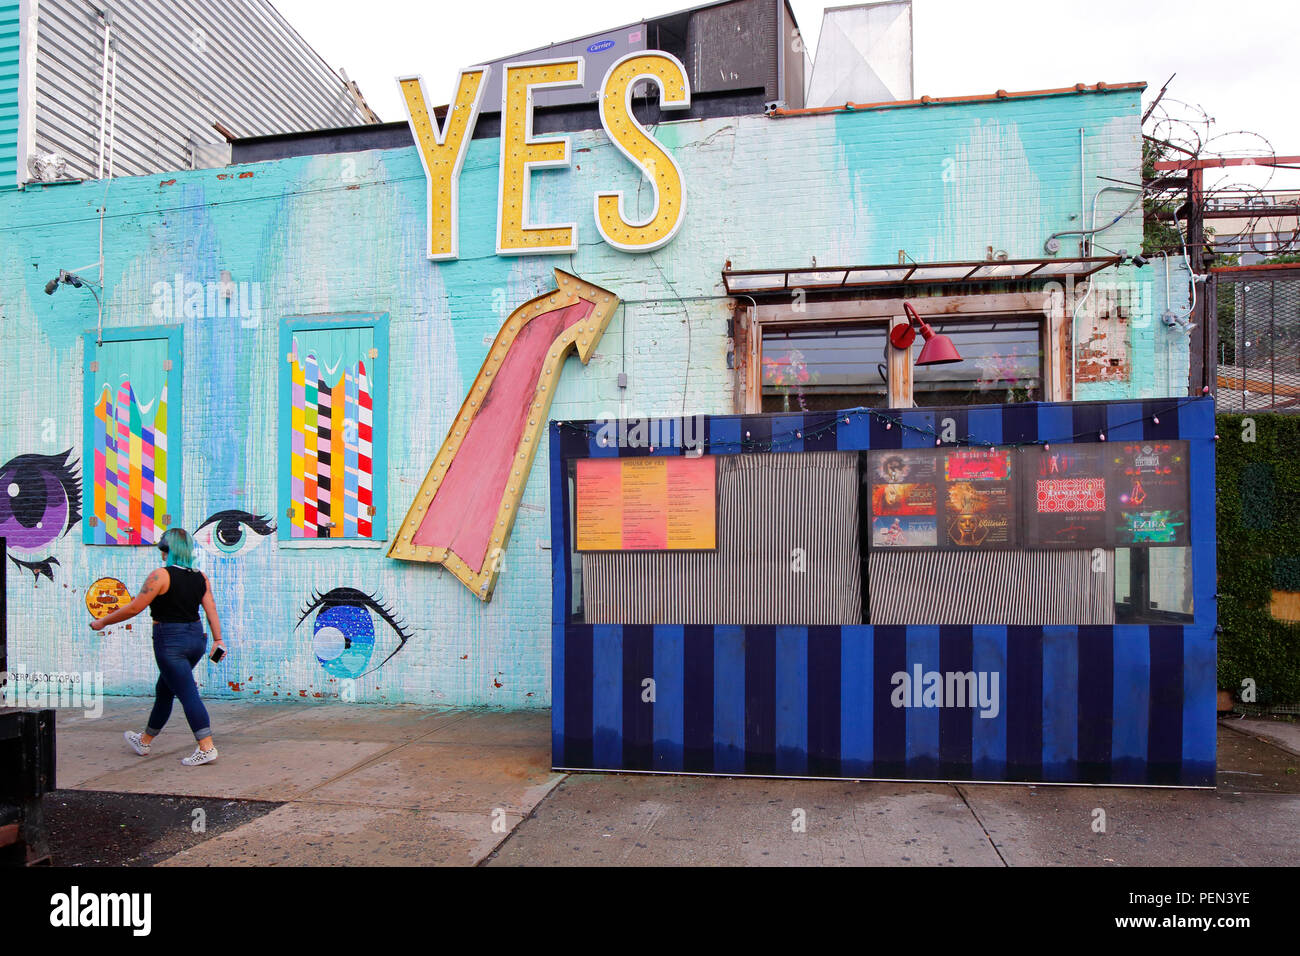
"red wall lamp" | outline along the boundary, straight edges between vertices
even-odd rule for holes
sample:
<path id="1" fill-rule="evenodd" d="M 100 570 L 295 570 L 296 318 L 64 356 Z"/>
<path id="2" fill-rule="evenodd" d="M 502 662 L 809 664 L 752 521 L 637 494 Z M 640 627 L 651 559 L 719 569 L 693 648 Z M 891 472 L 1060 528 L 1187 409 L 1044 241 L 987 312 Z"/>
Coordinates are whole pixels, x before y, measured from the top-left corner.
<path id="1" fill-rule="evenodd" d="M 917 332 L 912 323 L 918 324 L 924 342 L 922 349 L 915 362 L 916 366 L 947 364 L 964 361 L 949 337 L 942 334 L 935 333 L 931 327 L 920 318 L 910 303 L 904 302 L 904 309 L 908 319 L 907 323 L 893 326 L 890 330 L 889 337 L 891 344 L 896 348 L 902 350 L 910 350 Z"/>

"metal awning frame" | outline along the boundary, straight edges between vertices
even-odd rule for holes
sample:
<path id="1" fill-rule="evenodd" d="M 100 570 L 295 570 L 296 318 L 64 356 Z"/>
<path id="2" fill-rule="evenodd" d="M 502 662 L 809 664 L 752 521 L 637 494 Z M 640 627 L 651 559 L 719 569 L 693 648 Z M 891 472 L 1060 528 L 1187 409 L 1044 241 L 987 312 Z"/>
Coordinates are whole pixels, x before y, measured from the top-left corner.
<path id="1" fill-rule="evenodd" d="M 727 293 L 754 296 L 786 294 L 800 288 L 806 293 L 871 288 L 946 285 L 971 282 L 998 282 L 1037 279 L 1063 279 L 1069 275 L 1078 280 L 1125 261 L 1119 256 L 989 260 L 958 262 L 944 262 L 776 269 L 724 270 L 722 276 Z"/>

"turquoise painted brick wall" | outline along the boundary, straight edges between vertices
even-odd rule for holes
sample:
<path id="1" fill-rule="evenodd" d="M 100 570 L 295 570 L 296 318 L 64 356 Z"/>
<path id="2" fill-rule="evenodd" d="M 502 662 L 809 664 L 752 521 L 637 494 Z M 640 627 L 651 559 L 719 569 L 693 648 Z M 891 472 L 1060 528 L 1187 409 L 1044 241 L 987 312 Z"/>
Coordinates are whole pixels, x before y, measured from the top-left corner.
<path id="1" fill-rule="evenodd" d="M 105 203 L 105 326 L 157 325 L 156 290 L 180 281 L 217 282 L 222 271 L 255 289 L 261 306 L 250 318 L 185 318 L 184 434 L 173 439 L 172 454 L 184 454 L 182 523 L 189 529 L 223 508 L 276 514 L 278 329 L 282 316 L 361 312 L 390 314 L 388 530 L 397 528 L 503 318 L 523 300 L 551 288 L 553 267 L 565 268 L 632 301 L 616 314 L 587 368 L 570 358 L 556 395 L 552 418 L 731 412 L 734 373 L 727 369 L 729 302 L 690 297 L 720 295 L 723 263 L 743 268 L 894 262 L 900 247 L 916 259 L 982 259 L 988 245 L 1016 257 L 1038 256 L 1048 234 L 1080 225 L 1079 129 L 1083 127 L 1087 177 L 1136 178 L 1139 158 L 1138 93 L 1118 93 L 783 119 L 760 116 L 663 124 L 657 131 L 682 166 L 689 195 L 687 221 L 672 244 L 648 256 L 621 254 L 599 241 L 591 211 L 595 190 L 623 188 L 646 209 L 650 200 L 623 158 L 600 131 L 571 133 L 574 168 L 534 176 L 534 222 L 578 221 L 580 246 L 574 256 L 501 258 L 494 254 L 498 140 L 473 141 L 461 179 L 461 260 L 431 264 L 425 257 L 425 179 L 413 149 L 301 158 L 237 167 L 0 194 L 0 375 L 11 391 L 0 412 L 0 463 L 25 453 L 81 452 L 82 333 L 95 325 L 94 299 L 70 287 L 46 297 L 41 286 L 58 271 L 97 259 L 100 203 Z M 382 596 L 405 622 L 412 639 L 395 658 L 357 684 L 358 700 L 523 707 L 549 704 L 549 525 L 545 448 L 531 474 L 494 599 L 485 606 L 440 567 L 391 561 L 376 549 L 286 550 L 271 537 L 241 559 L 203 556 L 232 645 L 226 664 L 199 666 L 206 695 L 332 697 L 340 690 L 314 659 L 309 622 L 294 626 L 312 593 L 346 585 Z M 111 692 L 149 694 L 155 678 L 146 618 L 94 634 L 83 604 L 85 588 L 102 575 L 118 576 L 135 589 L 155 563 L 154 550 L 85 547 L 78 528 L 47 550 L 58 560 L 53 583 L 10 568 L 10 662 L 31 671 L 101 671 Z M 1161 371 L 1159 331 L 1131 337 L 1131 379 L 1104 387 L 1131 392 L 1177 380 L 1179 366 Z M 1107 234 L 1106 245 L 1137 249 L 1141 223 L 1135 215 Z M 1123 208 L 1125 197 L 1108 194 L 1097 214 L 1105 222 Z M 625 367 L 631 384 L 622 394 L 615 378 Z"/>

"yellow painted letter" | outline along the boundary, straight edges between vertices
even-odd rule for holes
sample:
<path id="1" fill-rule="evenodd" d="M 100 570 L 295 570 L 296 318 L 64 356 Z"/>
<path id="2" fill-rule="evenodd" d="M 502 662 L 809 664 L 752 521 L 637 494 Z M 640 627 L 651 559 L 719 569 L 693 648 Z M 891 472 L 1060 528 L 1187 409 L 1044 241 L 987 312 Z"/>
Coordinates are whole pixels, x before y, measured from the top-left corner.
<path id="1" fill-rule="evenodd" d="M 458 179 L 479 112 L 480 102 L 490 68 L 484 66 L 460 71 L 455 103 L 448 111 L 441 129 L 427 108 L 421 78 L 412 76 L 399 78 L 409 123 L 428 181 L 428 258 L 435 260 L 456 259 L 458 255 Z"/>
<path id="2" fill-rule="evenodd" d="M 602 124 L 608 136 L 624 155 L 646 175 L 652 187 L 653 203 L 649 217 L 639 222 L 629 220 L 623 207 L 622 191 L 598 193 L 595 198 L 595 218 L 600 236 L 611 246 L 626 252 L 649 252 L 672 240 L 684 220 L 686 198 L 681 172 L 675 161 L 634 117 L 631 108 L 631 93 L 636 83 L 644 79 L 654 82 L 659 88 L 661 109 L 682 109 L 690 106 L 690 92 L 683 65 L 672 55 L 662 52 L 631 53 L 611 65 L 604 79 L 599 103 Z"/>
<path id="3" fill-rule="evenodd" d="M 572 253 L 577 249 L 577 223 L 534 227 L 530 225 L 529 206 L 531 170 L 535 168 L 566 167 L 570 164 L 568 138 L 534 139 L 532 135 L 533 89 L 583 85 L 584 59 L 576 58 L 506 65 L 502 91 L 501 148 L 497 240 L 497 255 Z"/>

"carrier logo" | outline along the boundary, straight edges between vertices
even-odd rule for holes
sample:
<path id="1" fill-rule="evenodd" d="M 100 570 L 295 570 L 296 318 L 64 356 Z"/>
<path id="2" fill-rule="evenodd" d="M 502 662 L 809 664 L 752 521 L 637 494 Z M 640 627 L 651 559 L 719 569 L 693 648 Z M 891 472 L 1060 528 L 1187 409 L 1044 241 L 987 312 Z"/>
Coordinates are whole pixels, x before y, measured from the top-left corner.
<path id="1" fill-rule="evenodd" d="M 587 52 L 592 53 L 598 53 L 610 49 L 615 46 L 615 40 L 607 39 L 592 44 L 587 48 Z"/>
<path id="2" fill-rule="evenodd" d="M 69 893 L 58 893 L 51 897 L 50 925 L 54 927 L 130 927 L 136 937 L 149 936 L 151 929 L 151 893 L 81 893 L 75 884 Z"/>
<path id="3" fill-rule="evenodd" d="M 980 718 L 996 718 L 1000 711 L 1000 673 L 996 671 L 966 672 L 954 672 L 922 671 L 921 664 L 915 664 L 911 674 L 902 670 L 891 675 L 891 683 L 894 687 L 890 699 L 892 706 L 899 708 L 915 707 L 922 708 L 941 707 L 964 708 L 978 708 Z"/>

